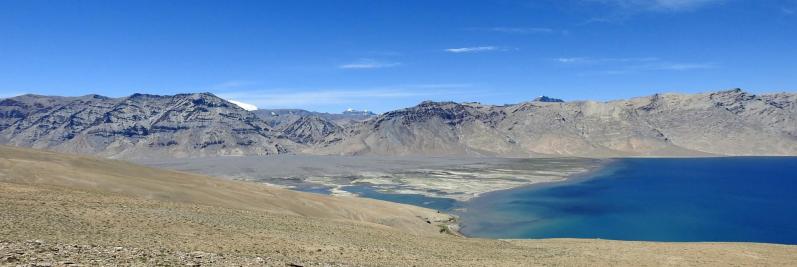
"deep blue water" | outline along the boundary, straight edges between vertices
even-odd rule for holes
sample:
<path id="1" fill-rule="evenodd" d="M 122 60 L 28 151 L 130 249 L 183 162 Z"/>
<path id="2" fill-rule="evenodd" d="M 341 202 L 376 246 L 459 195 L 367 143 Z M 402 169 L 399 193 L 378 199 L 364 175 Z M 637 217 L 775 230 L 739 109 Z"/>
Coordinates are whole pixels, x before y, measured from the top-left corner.
<path id="1" fill-rule="evenodd" d="M 660 241 L 725 241 L 797 244 L 797 157 L 736 157 L 732 158 L 651 159 L 622 159 L 612 162 L 602 170 L 585 179 L 561 183 L 527 187 L 490 193 L 464 204 L 468 211 L 460 213 L 464 234 L 471 236 L 499 238 L 555 238 L 562 237 Z"/>

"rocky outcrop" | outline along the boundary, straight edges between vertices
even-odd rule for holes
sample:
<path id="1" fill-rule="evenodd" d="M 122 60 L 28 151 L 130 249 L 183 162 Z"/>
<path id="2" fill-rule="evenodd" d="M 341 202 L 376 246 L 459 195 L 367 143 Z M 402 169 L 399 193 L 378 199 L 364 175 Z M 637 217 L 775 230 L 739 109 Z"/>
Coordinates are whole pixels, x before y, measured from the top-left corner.
<path id="1" fill-rule="evenodd" d="M 265 121 L 270 125 L 274 127 L 279 127 L 293 122 L 303 117 L 314 116 L 319 118 L 341 126 L 348 126 L 375 117 L 376 114 L 366 111 L 359 111 L 350 109 L 340 113 L 330 113 L 316 112 L 299 109 L 261 109 L 252 112 Z"/>
<path id="2" fill-rule="evenodd" d="M 320 142 L 332 135 L 338 134 L 343 131 L 342 127 L 330 121 L 317 116 L 305 116 L 299 118 L 280 129 L 285 137 L 297 143 L 304 144 L 315 144 Z"/>
<path id="3" fill-rule="evenodd" d="M 556 98 L 554 98 L 546 96 L 541 96 L 536 98 L 532 101 L 539 102 L 565 102 L 564 100 Z"/>

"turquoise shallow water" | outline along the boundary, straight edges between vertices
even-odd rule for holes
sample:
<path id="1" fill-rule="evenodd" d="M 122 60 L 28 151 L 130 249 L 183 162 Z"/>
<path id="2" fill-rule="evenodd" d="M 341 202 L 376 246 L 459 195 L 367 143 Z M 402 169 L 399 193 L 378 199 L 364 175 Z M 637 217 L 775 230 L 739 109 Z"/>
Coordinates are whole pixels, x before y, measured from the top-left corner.
<path id="1" fill-rule="evenodd" d="M 741 157 L 735 158 L 649 159 L 619 159 L 589 177 L 568 182 L 534 186 L 490 193 L 462 204 L 468 210 L 460 213 L 463 233 L 470 236 L 500 238 L 556 238 L 561 237 L 659 241 L 725 241 L 797 244 L 797 157 Z"/>
<path id="2" fill-rule="evenodd" d="M 417 194 L 393 194 L 381 192 L 371 187 L 362 185 L 355 186 L 350 186 L 344 187 L 344 190 L 358 195 L 362 197 L 377 199 L 394 202 L 419 206 L 437 210 L 446 211 L 450 210 L 458 205 L 457 201 L 453 199 L 445 198 L 430 197 Z"/>

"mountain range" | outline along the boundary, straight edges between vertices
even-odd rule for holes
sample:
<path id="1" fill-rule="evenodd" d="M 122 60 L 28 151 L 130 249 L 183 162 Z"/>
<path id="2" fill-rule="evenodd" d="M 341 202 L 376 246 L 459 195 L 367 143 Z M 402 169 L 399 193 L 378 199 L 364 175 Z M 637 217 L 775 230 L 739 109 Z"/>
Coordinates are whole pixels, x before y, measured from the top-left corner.
<path id="1" fill-rule="evenodd" d="M 541 156 L 622 157 L 631 156 L 797 155 L 797 93 L 783 93 L 755 95 L 738 89 L 697 94 L 662 94 L 615 101 L 565 101 L 549 97 L 540 97 L 532 101 L 509 105 L 425 101 L 416 106 L 377 115 L 369 112 L 320 113 L 301 110 L 264 110 L 248 111 L 210 93 L 181 94 L 169 96 L 139 94 L 118 98 L 95 95 L 76 97 L 25 95 L 0 100 L 0 143 L 74 153 L 93 154 L 112 158 L 191 157 L 233 155 L 265 155 L 282 154 L 496 156 L 530 157 Z"/>

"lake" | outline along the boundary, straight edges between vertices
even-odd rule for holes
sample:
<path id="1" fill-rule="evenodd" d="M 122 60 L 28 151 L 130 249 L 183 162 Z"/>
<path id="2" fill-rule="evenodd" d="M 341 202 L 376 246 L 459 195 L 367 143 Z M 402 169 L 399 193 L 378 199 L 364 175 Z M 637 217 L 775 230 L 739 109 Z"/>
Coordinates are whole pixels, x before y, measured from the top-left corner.
<path id="1" fill-rule="evenodd" d="M 469 236 L 497 238 L 595 238 L 625 240 L 666 241 L 722 241 L 797 244 L 797 157 L 732 157 L 725 158 L 653 159 L 617 159 L 593 174 L 566 182 L 537 185 L 490 193 L 460 204 L 467 210 L 460 213 L 463 233 Z"/>
<path id="2" fill-rule="evenodd" d="M 347 186 L 343 188 L 343 190 L 356 194 L 361 197 L 376 199 L 400 203 L 424 207 L 442 211 L 448 211 L 456 207 L 458 203 L 456 200 L 447 198 L 431 197 L 418 194 L 395 194 L 382 192 L 369 186 L 361 185 L 356 185 L 354 186 Z"/>

